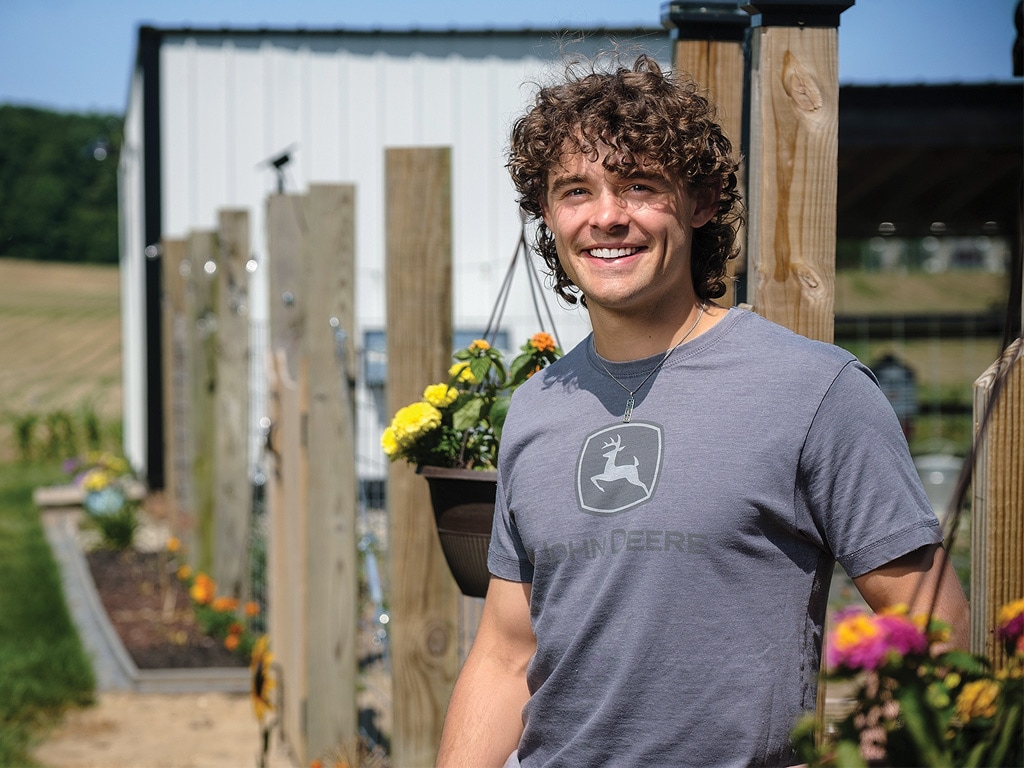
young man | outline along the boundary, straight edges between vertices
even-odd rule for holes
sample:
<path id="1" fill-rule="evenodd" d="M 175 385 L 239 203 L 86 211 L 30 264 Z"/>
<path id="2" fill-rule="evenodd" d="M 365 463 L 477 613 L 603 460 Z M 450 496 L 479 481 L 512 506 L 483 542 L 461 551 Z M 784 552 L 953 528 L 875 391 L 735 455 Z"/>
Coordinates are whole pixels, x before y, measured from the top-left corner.
<path id="1" fill-rule="evenodd" d="M 539 92 L 535 105 L 513 128 L 509 165 L 524 210 L 539 221 L 536 245 L 565 300 L 582 300 L 592 320 L 593 335 L 517 390 L 502 437 L 497 504 L 488 566 L 493 574 L 478 633 L 449 705 L 439 758 L 440 766 L 647 766 L 786 765 L 794 761 L 788 737 L 800 714 L 814 707 L 828 585 L 837 559 L 874 609 L 902 602 L 923 613 L 935 599 L 936 613 L 958 628 L 954 641 L 965 645 L 966 600 L 940 549 L 941 532 L 914 468 L 896 417 L 868 370 L 842 349 L 798 336 L 751 313 L 717 306 L 740 212 L 731 147 L 695 86 L 665 77 L 654 61 L 642 56 L 631 69 L 583 73 Z"/>

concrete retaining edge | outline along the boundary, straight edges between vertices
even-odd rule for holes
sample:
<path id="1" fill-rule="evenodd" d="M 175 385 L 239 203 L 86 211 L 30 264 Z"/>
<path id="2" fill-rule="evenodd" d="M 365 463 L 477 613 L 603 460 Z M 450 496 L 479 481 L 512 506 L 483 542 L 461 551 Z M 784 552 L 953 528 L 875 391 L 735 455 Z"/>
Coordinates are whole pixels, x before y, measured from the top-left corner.
<path id="1" fill-rule="evenodd" d="M 142 693 L 162 693 L 166 694 L 215 692 L 232 693 L 247 693 L 250 689 L 250 677 L 248 668 L 199 668 L 143 670 L 136 666 L 106 614 L 84 555 L 78 545 L 77 534 L 78 508 L 41 510 L 41 517 L 46 536 L 60 569 L 66 602 L 86 650 L 92 660 L 98 690 L 130 690 Z"/>

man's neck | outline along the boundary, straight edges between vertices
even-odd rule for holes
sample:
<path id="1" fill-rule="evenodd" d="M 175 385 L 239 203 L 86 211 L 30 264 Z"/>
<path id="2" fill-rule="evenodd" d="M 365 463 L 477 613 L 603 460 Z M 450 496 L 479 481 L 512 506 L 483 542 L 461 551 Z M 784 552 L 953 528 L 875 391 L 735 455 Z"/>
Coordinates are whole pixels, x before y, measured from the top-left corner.
<path id="1" fill-rule="evenodd" d="M 689 306 L 689 311 L 658 321 L 629 314 L 619 314 L 604 312 L 591 315 L 595 346 L 599 355 L 608 360 L 618 362 L 637 360 L 663 353 L 683 340 L 690 341 L 713 327 L 725 314 L 726 310 L 709 301 L 699 320 L 701 302 L 696 301 Z"/>

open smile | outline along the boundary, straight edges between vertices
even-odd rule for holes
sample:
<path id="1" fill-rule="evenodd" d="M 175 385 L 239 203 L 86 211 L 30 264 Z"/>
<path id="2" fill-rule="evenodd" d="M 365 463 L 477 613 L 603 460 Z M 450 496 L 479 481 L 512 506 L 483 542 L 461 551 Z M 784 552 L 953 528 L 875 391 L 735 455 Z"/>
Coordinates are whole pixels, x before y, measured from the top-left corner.
<path id="1" fill-rule="evenodd" d="M 622 247 L 618 248 L 595 248 L 587 249 L 586 253 L 591 257 L 604 260 L 612 260 L 631 256 L 645 249 L 641 247 Z"/>

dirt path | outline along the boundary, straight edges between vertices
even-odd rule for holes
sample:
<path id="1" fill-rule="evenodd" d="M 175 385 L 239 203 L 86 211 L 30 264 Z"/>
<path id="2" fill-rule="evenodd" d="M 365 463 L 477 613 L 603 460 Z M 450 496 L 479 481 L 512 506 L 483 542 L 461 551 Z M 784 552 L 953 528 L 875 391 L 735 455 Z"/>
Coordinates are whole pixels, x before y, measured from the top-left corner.
<path id="1" fill-rule="evenodd" d="M 258 730 L 247 695 L 215 693 L 162 695 L 112 691 L 98 693 L 96 706 L 68 713 L 61 724 L 33 754 L 34 759 L 48 768 L 256 768 L 260 747 Z M 268 756 L 266 768 L 293 768 L 293 764 L 274 739 Z"/>

